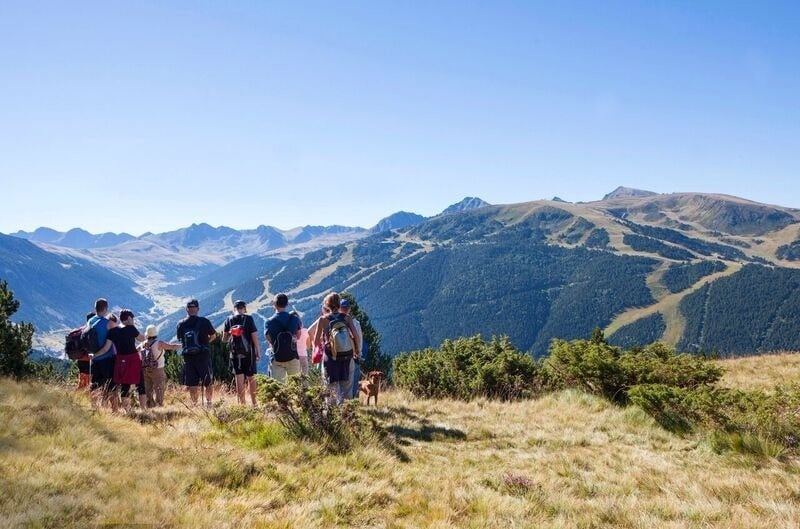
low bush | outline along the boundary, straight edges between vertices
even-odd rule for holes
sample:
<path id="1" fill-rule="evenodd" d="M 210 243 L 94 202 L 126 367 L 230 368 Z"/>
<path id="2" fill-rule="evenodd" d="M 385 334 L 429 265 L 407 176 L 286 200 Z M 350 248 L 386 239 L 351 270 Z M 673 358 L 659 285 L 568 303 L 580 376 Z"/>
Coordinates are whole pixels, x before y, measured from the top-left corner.
<path id="1" fill-rule="evenodd" d="M 786 452 L 797 450 L 800 437 L 800 385 L 778 387 L 771 393 L 756 391 L 744 391 L 706 386 L 694 388 L 681 388 L 658 384 L 644 384 L 632 388 L 629 393 L 631 403 L 641 407 L 666 429 L 679 432 L 686 432 L 699 429 L 710 432 L 710 440 L 713 447 L 719 450 L 726 449 L 744 453 L 776 457 Z"/>
<path id="2" fill-rule="evenodd" d="M 722 369 L 701 356 L 681 354 L 661 343 L 655 343 L 643 348 L 626 351 L 608 344 L 600 336 L 589 340 L 554 340 L 551 346 L 550 355 L 544 362 L 544 368 L 551 383 L 558 388 L 578 388 L 593 394 L 601 395 L 615 402 L 628 403 L 630 389 L 641 384 L 661 385 L 672 388 L 693 388 L 715 383 L 722 376 Z"/>
<path id="3" fill-rule="evenodd" d="M 528 354 L 517 351 L 507 337 L 495 338 L 488 342 L 477 336 L 444 341 L 438 351 L 430 348 L 401 354 L 395 358 L 393 365 L 394 381 L 398 386 L 421 398 L 448 398 L 468 400 L 478 397 L 506 400 L 528 398 L 538 393 L 544 385 L 540 364 Z"/>
<path id="4" fill-rule="evenodd" d="M 360 445 L 385 438 L 384 433 L 373 419 L 361 413 L 358 400 L 350 400 L 339 406 L 328 404 L 327 391 L 321 384 L 309 384 L 306 377 L 290 377 L 283 383 L 258 374 L 258 400 L 266 404 L 268 416 L 272 416 L 286 430 L 288 437 L 320 443 L 325 451 L 331 453 L 345 453 Z"/>

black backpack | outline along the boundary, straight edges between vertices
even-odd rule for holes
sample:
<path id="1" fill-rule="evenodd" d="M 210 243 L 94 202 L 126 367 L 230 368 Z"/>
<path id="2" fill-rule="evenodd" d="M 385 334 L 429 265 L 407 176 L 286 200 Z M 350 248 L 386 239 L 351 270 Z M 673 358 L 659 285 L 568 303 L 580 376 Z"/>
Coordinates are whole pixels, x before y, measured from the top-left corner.
<path id="1" fill-rule="evenodd" d="M 72 330 L 65 338 L 65 352 L 68 358 L 73 360 L 77 360 L 86 355 L 95 353 L 98 349 L 97 345 L 98 341 L 98 336 L 95 327 L 91 326 L 87 323 L 86 325 Z"/>
<path id="2" fill-rule="evenodd" d="M 239 316 L 230 317 L 228 326 L 230 335 L 229 343 L 230 347 L 230 354 L 232 359 L 242 359 L 251 357 L 252 349 L 249 336 L 246 330 L 247 316 L 240 318 L 240 323 L 233 324 Z"/>
<path id="3" fill-rule="evenodd" d="M 295 316 L 289 314 L 284 323 L 281 322 L 277 315 L 273 318 L 280 324 L 283 325 L 283 329 L 277 334 L 273 348 L 273 361 L 286 362 L 295 359 L 299 359 L 297 348 L 297 344 L 294 336 L 289 330 L 289 324 Z"/>
<path id="4" fill-rule="evenodd" d="M 200 330 L 202 322 L 201 318 L 198 317 L 194 328 L 185 330 L 182 339 L 182 354 L 186 356 L 192 356 L 200 354 L 200 353 L 209 351 L 209 347 L 205 344 L 201 344 L 200 339 Z"/>

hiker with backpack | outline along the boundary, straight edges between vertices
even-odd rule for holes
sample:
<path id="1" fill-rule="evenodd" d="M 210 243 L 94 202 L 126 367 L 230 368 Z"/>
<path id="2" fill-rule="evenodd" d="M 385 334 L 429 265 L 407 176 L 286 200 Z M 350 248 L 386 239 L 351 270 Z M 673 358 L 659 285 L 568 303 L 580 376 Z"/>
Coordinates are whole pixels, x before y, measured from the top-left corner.
<path id="1" fill-rule="evenodd" d="M 286 294 L 282 293 L 277 295 L 273 303 L 276 313 L 267 320 L 265 332 L 265 337 L 273 352 L 273 356 L 271 364 L 272 377 L 281 382 L 289 375 L 297 375 L 301 373 L 301 369 L 298 352 L 297 341 L 301 324 L 298 315 L 287 312 L 288 298 Z"/>
<path id="2" fill-rule="evenodd" d="M 80 342 L 80 336 L 84 331 L 90 319 L 96 315 L 94 311 L 86 314 L 86 324 L 82 327 L 71 332 L 67 337 L 67 341 L 66 350 L 68 357 L 76 359 L 78 371 L 78 390 L 85 389 L 89 389 L 91 382 L 91 371 L 90 366 L 91 358 L 89 350 L 82 348 Z M 70 344 L 70 339 L 74 340 L 74 345 Z M 72 349 L 74 353 L 70 354 Z"/>
<path id="3" fill-rule="evenodd" d="M 346 393 L 346 398 L 351 399 L 355 399 L 359 397 L 358 383 L 360 376 L 360 371 L 355 368 L 356 360 L 353 358 L 351 368 L 351 387 Z M 351 317 L 356 333 L 356 340 L 358 343 L 358 350 L 363 353 L 363 334 L 359 320 Z M 345 298 L 341 298 L 340 300 L 338 312 L 349 316 L 351 307 L 349 300 Z"/>
<path id="4" fill-rule="evenodd" d="M 112 409 L 116 409 L 114 399 L 110 399 L 110 393 L 113 388 L 114 359 L 116 352 L 112 344 L 108 343 L 107 337 L 109 330 L 116 326 L 116 317 L 112 314 L 114 321 L 106 317 L 108 313 L 108 303 L 106 299 L 100 298 L 95 301 L 95 314 L 86 324 L 86 338 L 95 343 L 94 350 L 91 354 L 91 382 L 92 402 L 97 406 L 111 400 Z"/>
<path id="5" fill-rule="evenodd" d="M 199 300 L 193 299 L 186 304 L 187 317 L 178 324 L 176 334 L 182 345 L 181 351 L 184 361 L 184 383 L 188 390 L 193 407 L 197 406 L 200 394 L 200 388 L 204 386 L 206 407 L 211 409 L 213 396 L 213 373 L 211 361 L 211 355 L 209 343 L 216 337 L 216 331 L 211 323 L 207 318 L 198 316 L 199 308 Z"/>
<path id="6" fill-rule="evenodd" d="M 257 363 L 260 358 L 260 345 L 258 339 L 258 332 L 253 317 L 247 314 L 246 302 L 238 299 L 234 304 L 234 314 L 227 319 L 224 325 L 223 340 L 229 343 L 230 363 L 234 376 L 239 404 L 246 405 L 245 391 L 247 387 L 250 394 L 252 406 L 256 407 L 256 383 L 255 376 L 257 369 Z"/>
<path id="7" fill-rule="evenodd" d="M 347 397 L 352 385 L 354 366 L 354 360 L 359 357 L 360 351 L 357 331 L 350 316 L 339 312 L 340 296 L 335 292 L 327 295 L 324 300 L 324 305 L 331 311 L 328 315 L 321 317 L 317 326 L 313 340 L 315 347 L 322 345 L 324 352 L 322 361 L 324 368 L 324 377 L 328 385 L 329 399 L 336 404 L 341 404 Z"/>
<path id="8" fill-rule="evenodd" d="M 160 407 L 164 405 L 164 396 L 167 379 L 165 371 L 165 351 L 170 350 L 176 351 L 181 349 L 181 344 L 167 342 L 159 340 L 156 325 L 148 325 L 145 335 L 147 340 L 140 346 L 140 352 L 143 369 L 143 381 L 144 391 L 140 393 L 140 405 L 144 408 Z"/>

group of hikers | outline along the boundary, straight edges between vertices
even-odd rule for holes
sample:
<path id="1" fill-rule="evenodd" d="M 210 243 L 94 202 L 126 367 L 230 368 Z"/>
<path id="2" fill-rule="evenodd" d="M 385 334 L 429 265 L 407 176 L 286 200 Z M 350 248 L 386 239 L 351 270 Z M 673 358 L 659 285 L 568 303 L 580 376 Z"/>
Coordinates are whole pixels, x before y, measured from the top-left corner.
<path id="1" fill-rule="evenodd" d="M 131 407 L 131 391 L 136 387 L 140 408 L 163 406 L 167 378 L 165 370 L 165 351 L 179 351 L 183 358 L 183 384 L 187 387 L 191 404 L 196 407 L 202 399 L 207 408 L 213 407 L 214 383 L 210 343 L 216 338 L 217 331 L 208 318 L 199 315 L 199 302 L 194 298 L 186 304 L 186 317 L 178 323 L 176 331 L 177 342 L 159 340 L 156 326 L 150 324 L 143 335 L 135 325 L 133 312 L 125 308 L 118 315 L 109 312 L 108 300 L 101 298 L 95 301 L 94 311 L 86 315 L 86 324 L 79 331 L 89 343 L 89 351 L 77 359 L 79 373 L 78 388 L 89 388 L 94 406 L 109 405 L 114 412 Z M 270 357 L 269 375 L 281 382 L 288 376 L 309 375 L 309 355 L 312 365 L 319 364 L 322 378 L 327 386 L 329 403 L 340 404 L 347 399 L 356 397 L 356 365 L 360 360 L 365 347 L 360 322 L 350 316 L 350 302 L 336 293 L 325 295 L 319 317 L 306 329 L 299 314 L 288 310 L 289 302 L 287 295 L 282 293 L 274 297 L 273 306 L 276 312 L 266 320 L 264 335 L 267 344 L 266 354 Z M 234 377 L 238 403 L 245 405 L 248 392 L 251 406 L 257 405 L 255 373 L 262 354 L 258 330 L 252 315 L 248 314 L 246 301 L 239 300 L 234 303 L 233 314 L 225 320 L 221 339 L 228 344 L 230 367 Z"/>

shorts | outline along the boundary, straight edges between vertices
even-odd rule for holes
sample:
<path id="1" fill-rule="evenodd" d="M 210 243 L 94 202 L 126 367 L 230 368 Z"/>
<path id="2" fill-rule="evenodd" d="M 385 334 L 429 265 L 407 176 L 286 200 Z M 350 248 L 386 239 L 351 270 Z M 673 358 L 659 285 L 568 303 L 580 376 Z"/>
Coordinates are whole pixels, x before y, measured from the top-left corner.
<path id="1" fill-rule="evenodd" d="M 271 370 L 272 378 L 282 383 L 288 376 L 298 375 L 301 374 L 301 368 L 299 359 L 294 359 L 289 361 L 283 362 L 273 361 L 271 365 Z"/>
<path id="2" fill-rule="evenodd" d="M 91 366 L 91 372 L 92 380 L 91 389 L 94 390 L 101 387 L 114 388 L 113 381 L 114 368 L 115 364 L 114 357 L 111 357 L 97 362 L 93 362 Z"/>
<path id="3" fill-rule="evenodd" d="M 188 387 L 203 386 L 210 386 L 213 382 L 213 373 L 211 363 L 211 356 L 207 352 L 206 354 L 190 355 L 184 355 L 184 385 Z"/>
<path id="4" fill-rule="evenodd" d="M 232 371 L 236 375 L 243 375 L 246 377 L 251 377 L 255 375 L 257 371 L 257 366 L 251 355 L 243 358 L 232 358 L 230 363 Z"/>

